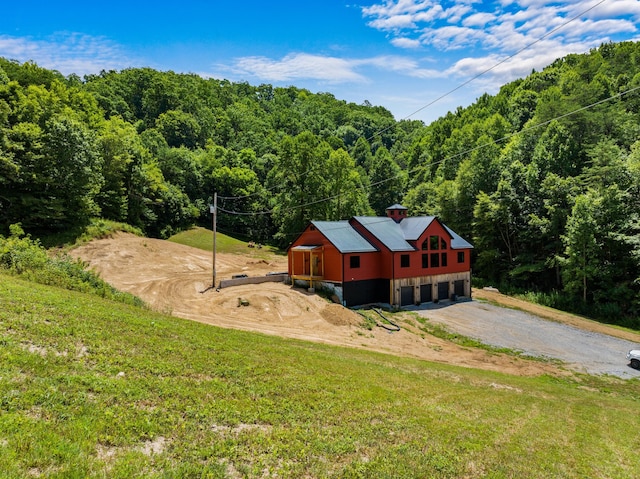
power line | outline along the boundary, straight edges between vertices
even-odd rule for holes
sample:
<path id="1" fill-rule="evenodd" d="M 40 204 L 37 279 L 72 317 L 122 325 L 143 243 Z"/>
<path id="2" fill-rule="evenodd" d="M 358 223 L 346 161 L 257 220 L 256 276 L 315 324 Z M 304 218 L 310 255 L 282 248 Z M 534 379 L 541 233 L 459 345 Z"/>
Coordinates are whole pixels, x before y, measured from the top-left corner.
<path id="1" fill-rule="evenodd" d="M 451 90 L 441 95 L 427 104 L 403 118 L 400 121 L 406 120 L 443 99 L 459 90 L 513 58 L 570 24 L 597 7 L 607 0 L 600 0 L 583 11 L 558 26 L 530 43 L 524 46 L 512 54 L 460 84 Z M 234 200 L 247 198 L 259 195 L 262 192 L 256 192 L 249 195 L 229 197 L 218 197 L 222 199 Z M 375 132 L 369 137 L 364 139 L 369 142 L 378 135 L 391 129 L 394 126 L 389 126 Z M 267 188 L 264 191 L 273 191 L 281 186 L 275 185 L 273 187 Z M 296 176 L 298 177 L 306 175 L 312 172 L 312 167 L 308 171 Z"/>
<path id="2" fill-rule="evenodd" d="M 451 90 L 435 99 L 402 119 L 405 120 L 409 118 L 455 92 L 501 65 L 558 31 L 603 3 L 606 0 L 600 0 L 600 1 L 550 31 L 539 38 L 521 48 L 514 53 L 506 57 L 497 63 L 457 86 Z"/>
<path id="3" fill-rule="evenodd" d="M 501 143 L 521 134 L 526 133 L 547 125 L 554 121 L 563 119 L 578 113 L 640 90 L 640 86 L 616 94 L 607 98 L 558 116 L 543 122 L 525 128 L 519 131 L 481 145 L 476 146 L 434 162 L 429 164 L 435 166 L 492 145 Z M 422 169 L 422 164 L 411 170 L 405 171 L 397 175 L 366 185 L 359 187 L 364 191 L 366 187 L 369 189 L 399 178 L 401 175 L 414 173 Z M 343 195 L 339 192 L 338 194 L 326 197 L 302 204 L 289 207 L 286 211 L 292 211 L 335 199 Z M 256 216 L 268 214 L 272 214 L 275 210 L 270 210 L 258 212 L 242 212 L 226 210 L 219 207 L 217 208 L 228 214 L 245 216 Z"/>

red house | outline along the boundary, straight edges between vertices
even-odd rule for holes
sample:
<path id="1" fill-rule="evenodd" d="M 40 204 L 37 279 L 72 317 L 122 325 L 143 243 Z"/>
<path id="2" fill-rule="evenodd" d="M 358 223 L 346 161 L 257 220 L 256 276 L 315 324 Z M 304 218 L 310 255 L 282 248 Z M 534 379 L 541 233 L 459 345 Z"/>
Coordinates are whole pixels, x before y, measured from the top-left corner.
<path id="1" fill-rule="evenodd" d="M 434 216 L 407 217 L 407 208 L 400 205 L 394 205 L 386 209 L 387 217 L 374 217 L 358 216 L 342 221 L 312 221 L 291 245 L 288 250 L 288 272 L 293 281 L 306 281 L 312 289 L 316 283 L 331 286 L 346 307 L 371 303 L 387 303 L 400 306 L 447 299 L 456 296 L 471 297 L 471 279 L 470 256 L 473 246 L 454 232 Z"/>

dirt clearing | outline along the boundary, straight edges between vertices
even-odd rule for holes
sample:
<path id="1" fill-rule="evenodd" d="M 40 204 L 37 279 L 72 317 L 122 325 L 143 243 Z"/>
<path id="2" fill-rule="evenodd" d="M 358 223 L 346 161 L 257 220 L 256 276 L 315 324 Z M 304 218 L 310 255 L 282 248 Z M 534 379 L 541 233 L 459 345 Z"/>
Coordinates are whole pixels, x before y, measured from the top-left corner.
<path id="1" fill-rule="evenodd" d="M 403 356 L 521 375 L 557 374 L 562 370 L 552 365 L 459 346 L 423 333 L 416 328 L 416 324 L 409 312 L 401 323 L 402 331 L 391 333 L 379 327 L 369 331 L 361 326 L 363 319 L 356 313 L 303 290 L 281 283 L 268 283 L 238 286 L 217 290 L 208 289 L 212 282 L 212 256 L 209 252 L 162 240 L 137 237 L 131 234 L 119 233 L 110 238 L 97 240 L 72 250 L 71 255 L 84 261 L 105 280 L 117 288 L 140 297 L 154 309 L 179 317 L 213 325 L 329 344 L 359 348 Z M 247 255 L 225 254 L 217 253 L 216 258 L 217 279 L 227 279 L 238 274 L 258 276 L 287 270 L 286 257 L 273 255 L 266 260 L 257 257 L 249 251 Z"/>

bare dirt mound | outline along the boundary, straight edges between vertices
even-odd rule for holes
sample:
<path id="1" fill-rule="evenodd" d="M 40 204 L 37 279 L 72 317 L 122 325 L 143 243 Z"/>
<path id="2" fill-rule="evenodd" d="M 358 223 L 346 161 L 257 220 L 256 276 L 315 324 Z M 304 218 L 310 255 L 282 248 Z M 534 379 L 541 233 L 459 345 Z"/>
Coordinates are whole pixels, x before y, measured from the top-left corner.
<path id="1" fill-rule="evenodd" d="M 219 290 L 208 289 L 212 282 L 212 253 L 170 242 L 120 233 L 110 238 L 93 241 L 72 251 L 71 255 L 84 261 L 104 279 L 118 289 L 137 295 L 155 309 L 179 317 L 219 326 L 343 346 L 355 347 L 387 353 L 520 375 L 534 375 L 559 372 L 554 366 L 546 364 L 470 348 L 465 348 L 425 334 L 412 327 L 410 318 L 405 322 L 401 331 L 392 333 L 380 328 L 369 331 L 361 327 L 363 320 L 357 313 L 300 289 L 281 283 L 236 286 Z M 261 276 L 270 272 L 287 270 L 286 258 L 275 256 L 269 260 L 258 259 L 250 255 L 218 254 L 216 258 L 217 280 L 226 279 L 238 274 Z"/>

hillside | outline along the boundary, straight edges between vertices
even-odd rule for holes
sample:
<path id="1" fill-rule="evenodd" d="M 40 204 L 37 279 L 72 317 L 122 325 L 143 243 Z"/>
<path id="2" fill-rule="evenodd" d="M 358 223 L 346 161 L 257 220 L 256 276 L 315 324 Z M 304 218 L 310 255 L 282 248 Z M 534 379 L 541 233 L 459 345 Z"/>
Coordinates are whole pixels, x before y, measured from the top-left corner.
<path id="1" fill-rule="evenodd" d="M 396 121 L 385 108 L 344 102 L 327 93 L 316 94 L 294 87 L 257 86 L 140 67 L 69 79 L 33 64 L 0 59 L 0 233 L 6 234 L 12 224 L 20 223 L 26 232 L 40 237 L 79 232 L 95 217 L 128 223 L 152 237 L 166 238 L 193 225 L 208 225 L 214 196 L 218 199 L 217 223 L 222 233 L 284 248 L 313 220 L 340 220 L 359 215 L 383 214 L 386 207 L 399 202 L 414 215 L 435 215 L 474 246 L 472 265 L 475 278 L 505 290 L 527 292 L 549 306 L 640 330 L 640 232 L 638 216 L 640 209 L 640 42 L 606 43 L 584 54 L 566 55 L 541 70 L 502 86 L 496 95 L 482 94 L 473 105 L 455 110 L 426 126 L 418 121 Z"/>
<path id="2" fill-rule="evenodd" d="M 211 253 L 162 240 L 144 238 L 122 233 L 109 238 L 95 241 L 73 250 L 72 255 L 84 261 L 104 279 L 119 289 L 137 295 L 155 309 L 180 317 L 227 328 L 239 329 L 329 344 L 353 347 L 405 356 L 521 375 L 559 374 L 559 370 L 549 364 L 517 358 L 513 356 L 460 346 L 424 333 L 409 313 L 401 317 L 403 329 L 393 335 L 381 328 L 367 330 L 362 327 L 363 318 L 354 312 L 300 289 L 279 283 L 240 286 L 202 293 L 211 283 Z M 263 275 L 272 271 L 287 271 L 286 256 L 270 255 L 267 260 L 254 257 L 248 248 L 246 254 L 216 254 L 218 280 L 231 278 L 234 274 Z M 246 302 L 247 306 L 237 306 L 240 298 Z"/>
<path id="3" fill-rule="evenodd" d="M 640 468 L 640 460 L 630 439 L 638 429 L 638 382 L 585 377 L 579 380 L 548 376 L 524 377 L 445 365 L 355 349 L 220 328 L 147 311 L 87 295 L 42 286 L 3 275 L 0 279 L 0 360 L 3 365 L 0 384 L 0 469 L 4 478 L 43 477 L 227 477 L 351 477 L 460 478 L 499 477 L 632 478 Z"/>

